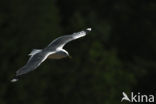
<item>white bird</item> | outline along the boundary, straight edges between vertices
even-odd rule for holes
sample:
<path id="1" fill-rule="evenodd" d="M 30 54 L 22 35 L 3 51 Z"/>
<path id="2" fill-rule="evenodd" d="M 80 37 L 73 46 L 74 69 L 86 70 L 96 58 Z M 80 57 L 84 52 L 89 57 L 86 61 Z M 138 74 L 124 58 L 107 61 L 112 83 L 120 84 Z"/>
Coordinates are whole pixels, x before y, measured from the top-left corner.
<path id="1" fill-rule="evenodd" d="M 16 75 L 15 78 L 12 79 L 11 82 L 14 82 L 18 81 L 18 77 L 29 72 L 34 70 L 44 61 L 48 58 L 53 59 L 60 59 L 66 57 L 70 57 L 69 53 L 64 49 L 63 50 L 64 45 L 71 41 L 79 38 L 82 37 L 86 36 L 87 33 L 91 31 L 91 28 L 86 28 L 88 29 L 78 32 L 74 33 L 70 35 L 68 35 L 62 36 L 57 38 L 49 44 L 46 48 L 42 49 L 33 49 L 31 53 L 29 55 L 30 57 L 28 61 L 23 67 L 16 71 Z"/>
<path id="2" fill-rule="evenodd" d="M 125 92 L 122 92 L 123 96 L 123 99 L 122 97 L 121 102 L 124 100 L 126 100 L 130 102 L 130 100 Z"/>

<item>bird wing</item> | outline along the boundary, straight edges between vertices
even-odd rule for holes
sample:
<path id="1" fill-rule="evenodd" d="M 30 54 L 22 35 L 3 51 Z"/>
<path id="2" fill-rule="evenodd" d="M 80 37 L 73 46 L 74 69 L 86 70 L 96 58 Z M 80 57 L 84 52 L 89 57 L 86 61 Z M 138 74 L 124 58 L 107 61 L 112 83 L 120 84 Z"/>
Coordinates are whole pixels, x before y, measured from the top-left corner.
<path id="1" fill-rule="evenodd" d="M 31 56 L 28 61 L 23 67 L 16 71 L 16 76 L 18 76 L 24 74 L 25 74 L 36 69 L 49 55 L 49 54 L 46 55 L 39 53 L 36 54 Z"/>
<path id="2" fill-rule="evenodd" d="M 70 35 L 67 35 L 59 37 L 52 41 L 47 47 L 47 49 L 52 49 L 63 48 L 64 45 L 73 40 L 77 39 L 81 37 L 84 37 L 86 34 L 87 33 L 92 30 L 90 29 L 92 28 L 86 28 L 88 29 L 78 32 L 74 33 Z"/>

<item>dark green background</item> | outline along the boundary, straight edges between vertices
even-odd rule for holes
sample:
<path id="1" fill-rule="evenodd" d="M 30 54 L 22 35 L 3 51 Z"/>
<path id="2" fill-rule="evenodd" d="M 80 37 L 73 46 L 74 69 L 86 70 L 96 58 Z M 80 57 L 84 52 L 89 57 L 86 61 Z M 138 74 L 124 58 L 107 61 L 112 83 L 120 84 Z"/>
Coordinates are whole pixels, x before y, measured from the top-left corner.
<path id="1" fill-rule="evenodd" d="M 153 0 L 0 0 L 0 80 L 0 104 L 121 104 L 122 93 L 123 91 L 129 94 L 131 92 L 140 92 L 143 94 L 155 94 L 156 82 L 156 2 Z M 24 65 L 28 59 L 28 55 L 34 48 L 38 49 L 46 47 L 51 41 L 57 37 L 79 31 L 87 28 L 92 26 L 92 31 L 85 37 L 67 44 L 64 48 L 71 54 L 73 58 L 72 60 L 66 58 L 61 60 L 47 60 L 36 70 L 24 76 L 24 78 L 15 83 L 10 83 L 11 78 L 14 76 L 15 71 Z"/>

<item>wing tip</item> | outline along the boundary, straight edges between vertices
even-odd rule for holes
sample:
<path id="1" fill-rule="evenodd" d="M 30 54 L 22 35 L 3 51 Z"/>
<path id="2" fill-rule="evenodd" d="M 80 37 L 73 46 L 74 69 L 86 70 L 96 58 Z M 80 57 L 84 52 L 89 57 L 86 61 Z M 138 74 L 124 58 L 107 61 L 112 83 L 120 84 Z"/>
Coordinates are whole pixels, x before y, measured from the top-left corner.
<path id="1" fill-rule="evenodd" d="M 84 31 L 87 33 L 88 33 L 93 29 L 89 28 L 88 28 Z"/>
<path id="2" fill-rule="evenodd" d="M 90 31 L 92 30 L 92 28 L 88 28 L 85 30 Z"/>
<path id="3" fill-rule="evenodd" d="M 18 79 L 16 78 L 14 78 L 10 81 L 13 83 L 18 81 Z"/>

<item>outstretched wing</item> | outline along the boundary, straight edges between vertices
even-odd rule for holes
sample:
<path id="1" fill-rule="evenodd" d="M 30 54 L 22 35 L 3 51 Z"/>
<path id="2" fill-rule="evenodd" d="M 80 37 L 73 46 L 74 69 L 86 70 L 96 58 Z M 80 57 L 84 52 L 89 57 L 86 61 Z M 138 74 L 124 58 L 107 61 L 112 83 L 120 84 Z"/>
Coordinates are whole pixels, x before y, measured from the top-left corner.
<path id="1" fill-rule="evenodd" d="M 34 70 L 44 61 L 46 57 L 44 55 L 40 54 L 36 54 L 32 56 L 31 56 L 28 61 L 23 67 L 16 71 L 16 76 L 17 76 L 28 73 L 29 72 Z"/>
<path id="2" fill-rule="evenodd" d="M 47 46 L 47 49 L 52 49 L 63 48 L 64 45 L 73 40 L 77 39 L 81 37 L 84 37 L 85 36 L 87 32 L 91 31 L 91 28 L 87 28 L 86 30 L 74 33 L 70 35 L 68 35 L 62 36 L 57 38 L 53 41 Z"/>

